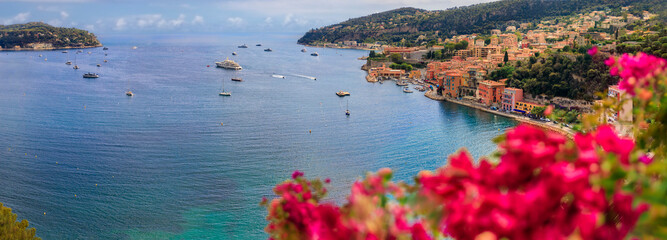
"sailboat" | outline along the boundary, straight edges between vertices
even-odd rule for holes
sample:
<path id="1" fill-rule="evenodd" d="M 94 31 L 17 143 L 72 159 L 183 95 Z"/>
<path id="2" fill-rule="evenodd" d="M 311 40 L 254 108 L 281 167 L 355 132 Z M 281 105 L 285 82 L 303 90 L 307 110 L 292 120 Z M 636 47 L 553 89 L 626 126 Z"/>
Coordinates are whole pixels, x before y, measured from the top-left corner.
<path id="1" fill-rule="evenodd" d="M 75 60 L 74 64 L 75 64 L 73 68 L 73 69 L 77 70 L 75 69 L 79 69 L 78 65 L 76 63 L 76 56 L 78 55 L 78 51 L 75 56 Z"/>
<path id="2" fill-rule="evenodd" d="M 224 89 L 224 79 L 222 82 L 222 88 L 220 93 L 218 94 L 221 96 L 231 96 L 231 92 L 226 92 Z"/>
<path id="3" fill-rule="evenodd" d="M 65 64 L 67 65 L 71 65 L 72 63 L 69 59 L 69 53 L 67 56 L 67 60 Z"/>
<path id="4" fill-rule="evenodd" d="M 347 102 L 345 114 L 347 115 L 345 116 L 350 116 L 351 112 L 350 114 L 349 107 L 349 99 Z"/>

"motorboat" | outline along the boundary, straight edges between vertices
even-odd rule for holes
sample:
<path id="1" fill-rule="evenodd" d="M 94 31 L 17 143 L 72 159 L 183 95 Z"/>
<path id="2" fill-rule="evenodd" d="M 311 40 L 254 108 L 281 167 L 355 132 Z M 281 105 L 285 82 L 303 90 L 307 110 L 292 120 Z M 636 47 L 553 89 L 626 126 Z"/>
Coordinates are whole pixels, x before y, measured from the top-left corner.
<path id="1" fill-rule="evenodd" d="M 72 68 L 76 70 L 77 69 L 79 69 L 78 65 L 76 65 Z"/>
<path id="2" fill-rule="evenodd" d="M 282 75 L 273 74 L 272 77 L 277 78 L 285 79 L 284 78 L 286 77 Z"/>
<path id="3" fill-rule="evenodd" d="M 133 92 L 128 90 L 126 93 L 126 95 L 131 97 L 135 94 L 131 93 Z"/>
<path id="4" fill-rule="evenodd" d="M 408 86 L 408 83 L 401 81 L 397 81 L 396 84 L 398 86 Z"/>
<path id="5" fill-rule="evenodd" d="M 266 52 L 270 52 L 274 51 L 270 48 L 268 48 L 263 50 Z"/>
<path id="6" fill-rule="evenodd" d="M 343 91 L 339 91 L 335 93 L 337 94 L 335 95 L 338 95 L 340 97 L 348 96 L 351 94 L 348 92 Z"/>
<path id="7" fill-rule="evenodd" d="M 236 52 L 232 52 L 232 55 L 236 56 L 238 54 Z"/>
<path id="8" fill-rule="evenodd" d="M 83 74 L 83 78 L 99 78 L 99 75 L 95 73 L 89 73 L 91 72 Z"/>
<path id="9" fill-rule="evenodd" d="M 68 61 L 64 64 L 69 65 L 73 64 L 72 63 L 71 61 Z"/>
<path id="10" fill-rule="evenodd" d="M 414 92 L 407 87 L 406 86 L 403 90 L 404 93 L 412 93 Z"/>
<path id="11" fill-rule="evenodd" d="M 103 50 L 108 50 L 108 47 L 104 47 Z M 130 93 L 131 93 L 131 92 L 130 91 Z"/>
<path id="12" fill-rule="evenodd" d="M 242 82 L 244 80 L 241 78 L 234 77 L 236 78 L 231 78 L 232 81 Z"/>
<path id="13" fill-rule="evenodd" d="M 310 54 L 312 55 L 310 56 L 318 56 L 320 55 L 316 52 L 314 52 Z"/>
<path id="14" fill-rule="evenodd" d="M 262 44 L 256 44 L 256 46 L 262 46 Z"/>
<path id="15" fill-rule="evenodd" d="M 100 67 L 101 67 L 101 64 L 98 64 L 95 66 Z"/>
<path id="16" fill-rule="evenodd" d="M 305 48 L 301 49 L 301 52 L 307 52 L 307 50 L 308 49 Z"/>

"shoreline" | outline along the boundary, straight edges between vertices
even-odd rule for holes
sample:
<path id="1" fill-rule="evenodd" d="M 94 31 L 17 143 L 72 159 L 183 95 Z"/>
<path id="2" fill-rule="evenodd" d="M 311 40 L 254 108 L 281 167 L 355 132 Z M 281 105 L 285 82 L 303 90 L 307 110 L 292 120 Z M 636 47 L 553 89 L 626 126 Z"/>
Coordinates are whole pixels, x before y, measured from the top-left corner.
<path id="1" fill-rule="evenodd" d="M 335 47 L 318 45 L 300 44 L 298 45 L 302 45 L 306 47 L 316 48 L 320 48 L 339 49 L 345 49 L 360 50 L 369 51 L 378 50 L 380 49 L 374 49 L 359 47 Z"/>
<path id="2" fill-rule="evenodd" d="M 533 120 L 527 117 L 520 116 L 503 112 L 492 110 L 482 106 L 475 105 L 475 104 L 457 100 L 444 97 L 444 96 L 437 95 L 435 91 L 429 90 L 423 95 L 426 97 L 433 100 L 440 101 L 445 101 L 465 106 L 471 108 L 481 110 L 493 114 L 498 115 L 512 119 L 524 124 L 528 124 L 537 127 L 550 131 L 562 134 L 569 138 L 569 139 L 573 139 L 575 132 L 570 129 L 562 128 L 562 126 L 556 125 L 549 123 L 541 122 Z"/>
<path id="3" fill-rule="evenodd" d="M 101 44 L 99 45 L 93 46 L 73 47 L 69 47 L 49 48 L 42 48 L 38 49 L 30 48 L 18 48 L 20 49 L 12 48 L 0 48 L 0 51 L 47 51 L 61 50 L 78 49 L 85 49 L 103 47 L 103 45 Z"/>

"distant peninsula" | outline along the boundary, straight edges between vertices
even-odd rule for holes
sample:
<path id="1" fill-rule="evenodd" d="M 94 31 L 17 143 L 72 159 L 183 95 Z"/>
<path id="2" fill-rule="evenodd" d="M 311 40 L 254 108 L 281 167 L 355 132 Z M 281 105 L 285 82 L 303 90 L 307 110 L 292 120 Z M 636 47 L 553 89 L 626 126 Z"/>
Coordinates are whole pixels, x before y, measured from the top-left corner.
<path id="1" fill-rule="evenodd" d="M 100 47 L 102 45 L 94 34 L 84 30 L 73 28 L 56 27 L 40 22 L 32 22 L 24 24 L 0 25 L 0 50 L 10 50 L 14 51 L 23 50 L 47 50 L 60 49 L 81 48 Z"/>
<path id="2" fill-rule="evenodd" d="M 612 9 L 612 13 L 620 12 L 621 7 L 631 6 L 630 13 L 640 16 L 642 11 L 649 10 L 660 15 L 654 21 L 664 22 L 667 18 L 667 8 L 663 0 L 617 0 L 613 1 L 603 0 L 502 0 L 493 2 L 433 11 L 414 8 L 402 8 L 351 19 L 340 23 L 311 30 L 298 40 L 298 44 L 317 46 L 328 46 L 332 44 L 344 44 L 348 42 L 352 44 L 382 44 L 398 46 L 415 46 L 461 34 L 488 34 L 494 29 L 518 28 L 520 23 L 532 23 L 535 27 L 543 20 L 554 17 L 565 16 L 575 13 L 597 10 Z"/>

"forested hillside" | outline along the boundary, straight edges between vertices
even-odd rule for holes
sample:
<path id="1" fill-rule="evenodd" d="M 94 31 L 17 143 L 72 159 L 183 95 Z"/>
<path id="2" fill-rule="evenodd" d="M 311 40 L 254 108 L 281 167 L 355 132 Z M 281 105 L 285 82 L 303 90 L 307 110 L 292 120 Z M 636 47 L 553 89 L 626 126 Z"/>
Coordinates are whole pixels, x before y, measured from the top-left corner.
<path id="1" fill-rule="evenodd" d="M 87 31 L 74 28 L 70 28 L 54 27 L 44 23 L 38 22 L 32 22 L 26 24 L 0 25 L 0 47 L 5 48 L 11 48 L 18 46 L 25 48 L 32 43 L 50 43 L 54 48 L 73 47 L 80 47 L 99 46 L 100 44 L 95 35 Z"/>
<path id="2" fill-rule="evenodd" d="M 411 44 L 433 40 L 458 34 L 487 33 L 493 29 L 503 29 L 508 26 L 517 26 L 523 22 L 534 22 L 545 18 L 568 15 L 585 11 L 605 9 L 619 9 L 624 6 L 633 6 L 632 12 L 640 12 L 644 10 L 648 10 L 659 15 L 656 21 L 662 21 L 666 17 L 664 0 L 504 0 L 500 1 L 450 9 L 442 11 L 430 11 L 413 8 L 403 8 L 348 20 L 341 23 L 312 30 L 306 33 L 297 43 L 304 44 L 313 44 L 319 42 L 336 42 L 348 40 L 353 40 L 359 42 L 371 42 L 382 41 L 388 43 L 397 43 L 404 39 Z"/>

